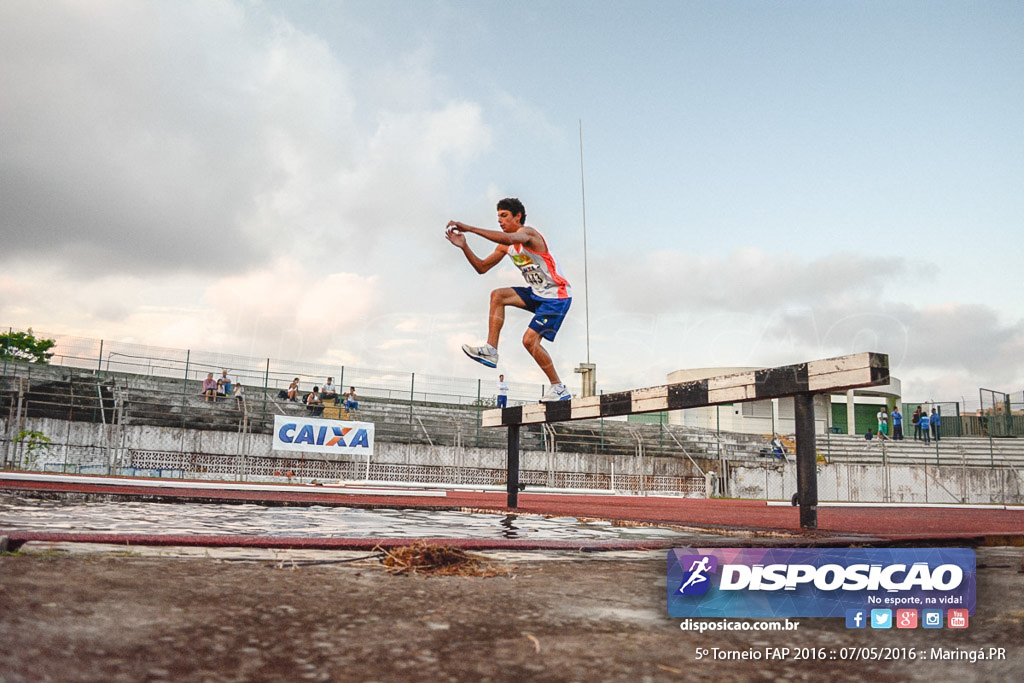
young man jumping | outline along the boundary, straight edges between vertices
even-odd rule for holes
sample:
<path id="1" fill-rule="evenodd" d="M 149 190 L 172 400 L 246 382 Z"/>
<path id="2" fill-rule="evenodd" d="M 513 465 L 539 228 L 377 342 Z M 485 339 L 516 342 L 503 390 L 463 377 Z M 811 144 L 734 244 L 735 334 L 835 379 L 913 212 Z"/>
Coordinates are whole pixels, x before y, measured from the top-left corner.
<path id="1" fill-rule="evenodd" d="M 497 203 L 497 216 L 500 230 L 489 230 L 475 227 L 453 220 L 448 223 L 446 237 L 453 245 L 461 249 L 471 265 L 480 274 L 488 272 L 507 255 L 520 270 L 529 287 L 508 287 L 493 290 L 491 294 L 487 343 L 479 348 L 464 344 L 462 349 L 471 358 L 489 367 L 497 367 L 499 338 L 505 317 L 505 306 L 512 306 L 531 311 L 534 315 L 523 337 L 523 344 L 548 378 L 551 387 L 541 401 L 571 400 L 571 394 L 561 381 L 549 354 L 541 345 L 542 338 L 552 342 L 571 304 L 571 288 L 548 249 L 545 240 L 537 230 L 525 225 L 526 212 L 521 200 L 507 197 Z M 465 233 L 477 234 L 497 245 L 492 253 L 482 258 L 478 257 L 467 244 Z"/>

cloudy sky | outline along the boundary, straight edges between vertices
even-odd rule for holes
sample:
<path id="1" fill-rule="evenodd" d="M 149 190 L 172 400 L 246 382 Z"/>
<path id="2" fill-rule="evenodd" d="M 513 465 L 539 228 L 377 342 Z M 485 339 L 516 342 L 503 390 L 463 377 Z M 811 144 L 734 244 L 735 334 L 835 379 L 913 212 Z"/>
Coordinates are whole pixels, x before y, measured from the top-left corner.
<path id="1" fill-rule="evenodd" d="M 254 356 L 493 379 L 494 374 L 462 357 L 459 345 L 484 340 L 488 290 L 522 282 L 510 264 L 479 277 L 443 236 L 449 218 L 496 228 L 494 202 L 519 195 L 575 287 L 576 301 L 552 352 L 571 387 L 578 362 L 590 356 L 605 391 L 658 384 L 673 370 L 692 367 L 784 364 L 866 350 L 887 352 L 908 400 L 975 400 L 979 386 L 1017 392 L 1024 388 L 1024 301 L 1020 284 L 1024 234 L 1024 13 L 1021 2 L 800 2 L 344 0 L 1 0 L 0 13 L 0 326 Z M 528 315 L 509 314 L 501 349 L 503 372 L 519 382 L 544 381 L 519 343 Z M 581 121 L 587 254 L 585 287 Z M 471 236 L 477 254 L 493 248 Z"/>

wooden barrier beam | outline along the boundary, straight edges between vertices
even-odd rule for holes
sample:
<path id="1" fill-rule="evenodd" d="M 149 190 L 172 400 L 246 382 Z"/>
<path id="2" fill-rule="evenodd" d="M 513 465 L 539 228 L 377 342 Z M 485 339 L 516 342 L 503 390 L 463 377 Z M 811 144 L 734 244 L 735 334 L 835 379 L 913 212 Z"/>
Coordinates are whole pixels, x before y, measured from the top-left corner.
<path id="1" fill-rule="evenodd" d="M 482 426 L 487 427 L 545 423 L 618 416 L 780 398 L 808 394 L 844 392 L 850 389 L 887 384 L 889 380 L 888 355 L 879 353 L 866 352 L 786 366 L 752 371 L 675 384 L 573 399 L 566 401 L 533 404 L 483 411 Z"/>
<path id="2" fill-rule="evenodd" d="M 518 506 L 520 425 L 608 417 L 788 397 L 794 397 L 798 488 L 796 500 L 800 507 L 800 527 L 807 530 L 817 530 L 817 483 L 815 437 L 814 394 L 844 391 L 856 388 L 886 384 L 890 381 L 887 354 L 866 352 L 794 365 L 745 372 L 682 383 L 547 403 L 529 404 L 509 408 L 488 410 L 482 413 L 483 427 L 508 427 L 507 490 L 507 507 L 514 509 Z"/>

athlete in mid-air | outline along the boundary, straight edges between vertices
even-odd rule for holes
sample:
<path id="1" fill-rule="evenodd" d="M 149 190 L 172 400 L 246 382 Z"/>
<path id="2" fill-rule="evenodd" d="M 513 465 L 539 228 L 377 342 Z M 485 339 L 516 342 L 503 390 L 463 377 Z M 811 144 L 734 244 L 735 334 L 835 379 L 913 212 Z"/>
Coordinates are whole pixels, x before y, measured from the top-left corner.
<path id="1" fill-rule="evenodd" d="M 499 338 L 505 317 L 505 306 L 512 306 L 530 311 L 534 315 L 523 338 L 523 344 L 548 378 L 551 387 L 541 401 L 571 400 L 571 394 L 561 381 L 550 356 L 540 343 L 542 339 L 553 340 L 571 304 L 571 289 L 540 233 L 525 224 L 526 209 L 518 198 L 506 198 L 497 203 L 497 216 L 500 230 L 489 230 L 475 227 L 453 220 L 448 223 L 446 237 L 455 246 L 461 249 L 472 266 L 480 274 L 488 272 L 507 255 L 520 270 L 529 287 L 509 287 L 496 289 L 491 292 L 487 344 L 477 347 L 463 345 L 462 349 L 471 358 L 491 368 L 497 367 Z M 497 244 L 492 254 L 479 258 L 467 244 L 465 233 L 475 234 Z"/>

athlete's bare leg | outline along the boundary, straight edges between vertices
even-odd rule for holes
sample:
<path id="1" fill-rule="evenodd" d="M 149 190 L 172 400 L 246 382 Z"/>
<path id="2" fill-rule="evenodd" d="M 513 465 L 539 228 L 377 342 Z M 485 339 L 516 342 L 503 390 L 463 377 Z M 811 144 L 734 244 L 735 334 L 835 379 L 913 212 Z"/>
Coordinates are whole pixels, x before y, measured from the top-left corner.
<path id="1" fill-rule="evenodd" d="M 505 317 L 505 306 L 513 306 L 525 309 L 525 303 L 513 288 L 500 288 L 492 291 L 490 299 L 490 306 L 488 324 L 488 334 L 487 343 L 498 349 L 498 344 Z"/>
<path id="2" fill-rule="evenodd" d="M 513 288 L 502 288 L 491 291 L 488 332 L 487 343 L 497 349 L 505 317 L 505 306 L 512 306 L 526 310 L 525 303 Z M 559 384 L 560 380 L 550 356 L 541 344 L 542 339 L 539 333 L 529 327 L 523 337 L 523 345 L 534 359 L 545 374 L 551 384 Z"/>
<path id="3" fill-rule="evenodd" d="M 532 328 L 528 328 L 523 338 L 523 345 L 534 359 L 545 374 L 552 385 L 560 384 L 560 379 L 554 367 L 553 362 L 550 356 L 541 344 L 542 339 L 539 333 Z"/>

